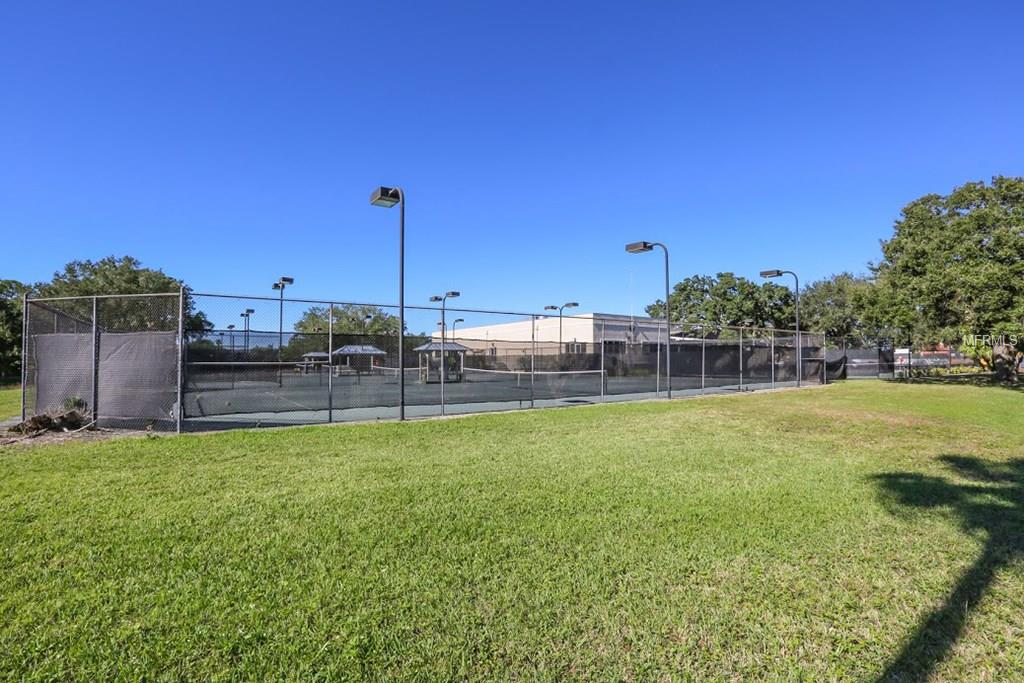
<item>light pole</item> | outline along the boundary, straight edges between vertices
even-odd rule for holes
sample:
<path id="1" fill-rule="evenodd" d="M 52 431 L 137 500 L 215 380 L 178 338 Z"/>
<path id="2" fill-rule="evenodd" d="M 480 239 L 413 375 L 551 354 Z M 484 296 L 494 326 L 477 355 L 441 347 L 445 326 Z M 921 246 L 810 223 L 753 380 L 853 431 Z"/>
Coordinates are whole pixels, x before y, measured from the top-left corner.
<path id="1" fill-rule="evenodd" d="M 404 335 L 405 331 L 404 316 L 404 239 L 405 227 L 404 223 L 406 202 L 404 191 L 400 188 L 395 188 L 380 186 L 371 193 L 370 203 L 375 206 L 390 208 L 398 204 L 400 209 L 399 218 L 399 333 L 398 359 L 400 395 L 399 400 L 399 414 L 400 420 L 405 420 L 405 383 L 404 360 Z"/>
<path id="2" fill-rule="evenodd" d="M 372 320 L 373 316 L 370 314 L 366 314 L 362 317 L 352 316 L 350 319 L 357 328 L 361 329 L 361 335 L 364 336 L 368 335 L 369 331 L 368 323 Z"/>
<path id="3" fill-rule="evenodd" d="M 462 318 L 458 318 L 453 321 L 452 328 L 452 338 L 454 342 L 455 337 L 456 325 L 459 323 L 463 323 L 464 319 Z"/>
<path id="4" fill-rule="evenodd" d="M 294 279 L 290 277 L 281 276 L 278 281 L 272 284 L 272 289 L 279 291 L 280 296 L 279 311 L 279 332 L 278 357 L 278 363 L 280 364 L 282 360 L 283 336 L 283 304 L 284 294 L 286 286 L 294 284 Z M 278 370 L 279 380 L 279 386 L 281 386 L 283 381 L 282 369 L 279 364 Z"/>
<path id="5" fill-rule="evenodd" d="M 670 288 L 669 252 L 666 246 L 659 242 L 641 241 L 627 244 L 625 248 L 628 253 L 634 254 L 652 251 L 655 246 L 660 247 L 664 252 L 665 286 L 665 300 L 664 305 L 667 335 L 666 372 L 667 376 L 667 396 L 670 400 L 672 396 L 671 363 L 671 339 L 669 298 Z"/>
<path id="6" fill-rule="evenodd" d="M 430 297 L 430 302 L 440 302 L 442 306 L 441 333 L 441 414 L 445 415 L 445 408 L 444 389 L 447 371 L 447 355 L 445 341 L 445 322 L 446 300 L 449 298 L 456 298 L 460 296 L 460 292 L 456 291 L 448 291 L 442 296 L 434 296 Z"/>
<path id="7" fill-rule="evenodd" d="M 797 386 L 801 387 L 802 369 L 802 349 L 799 312 L 800 312 L 800 294 L 799 279 L 796 273 L 789 270 L 773 269 L 760 272 L 760 276 L 764 278 L 775 278 L 786 274 L 793 275 L 795 283 L 795 312 L 797 355 Z"/>
<path id="8" fill-rule="evenodd" d="M 231 360 L 231 388 L 234 389 L 235 381 L 235 360 L 234 331 L 236 327 L 233 323 L 226 326 L 229 333 L 230 356 Z"/>
<path id="9" fill-rule="evenodd" d="M 544 310 L 558 310 L 559 314 L 559 353 L 564 353 L 563 345 L 563 333 L 562 335 L 563 325 L 562 321 L 563 317 L 563 309 L 568 308 L 575 308 L 579 306 L 579 302 L 567 302 L 561 306 L 549 305 L 544 307 Z"/>
<path id="10" fill-rule="evenodd" d="M 248 308 L 243 311 L 240 315 L 244 321 L 244 349 L 246 354 L 248 354 L 249 348 L 250 316 L 255 313 L 254 309 Z"/>

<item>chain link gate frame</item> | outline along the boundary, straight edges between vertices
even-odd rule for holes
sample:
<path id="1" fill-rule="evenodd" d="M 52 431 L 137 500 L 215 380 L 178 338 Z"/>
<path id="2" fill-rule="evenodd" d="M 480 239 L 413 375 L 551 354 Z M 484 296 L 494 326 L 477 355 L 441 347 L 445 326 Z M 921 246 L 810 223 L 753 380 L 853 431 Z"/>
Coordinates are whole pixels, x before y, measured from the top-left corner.
<path id="1" fill-rule="evenodd" d="M 24 298 L 21 415 L 23 421 L 32 415 L 75 409 L 82 412 L 90 424 L 98 426 L 180 432 L 182 424 L 181 402 L 182 368 L 179 351 L 184 348 L 183 321 L 186 309 L 186 291 L 182 289 L 172 293 Z"/>

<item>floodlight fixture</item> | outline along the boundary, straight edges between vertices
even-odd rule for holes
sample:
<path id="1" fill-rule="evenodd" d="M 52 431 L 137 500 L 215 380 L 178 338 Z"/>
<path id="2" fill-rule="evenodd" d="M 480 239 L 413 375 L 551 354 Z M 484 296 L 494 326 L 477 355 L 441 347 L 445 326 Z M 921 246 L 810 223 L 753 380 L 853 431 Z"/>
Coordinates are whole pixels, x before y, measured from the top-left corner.
<path id="1" fill-rule="evenodd" d="M 371 193 L 370 202 L 372 205 L 386 208 L 390 208 L 401 202 L 403 198 L 402 191 L 398 188 L 394 188 L 381 186 L 377 188 Z"/>
<path id="2" fill-rule="evenodd" d="M 645 241 L 640 241 L 627 244 L 625 248 L 627 252 L 631 254 L 648 252 L 652 250 L 655 244 Z"/>

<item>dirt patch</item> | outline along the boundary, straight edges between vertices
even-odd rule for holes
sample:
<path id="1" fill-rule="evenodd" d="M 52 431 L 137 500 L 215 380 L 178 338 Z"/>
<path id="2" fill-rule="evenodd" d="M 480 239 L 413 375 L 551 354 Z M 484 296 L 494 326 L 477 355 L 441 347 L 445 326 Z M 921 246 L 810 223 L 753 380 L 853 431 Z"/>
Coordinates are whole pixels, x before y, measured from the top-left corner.
<path id="1" fill-rule="evenodd" d="M 38 414 L 10 427 L 8 431 L 23 435 L 36 435 L 40 433 L 49 431 L 56 432 L 69 432 L 87 428 L 92 422 L 89 417 L 76 410 L 70 410 L 62 413 L 46 414 Z"/>

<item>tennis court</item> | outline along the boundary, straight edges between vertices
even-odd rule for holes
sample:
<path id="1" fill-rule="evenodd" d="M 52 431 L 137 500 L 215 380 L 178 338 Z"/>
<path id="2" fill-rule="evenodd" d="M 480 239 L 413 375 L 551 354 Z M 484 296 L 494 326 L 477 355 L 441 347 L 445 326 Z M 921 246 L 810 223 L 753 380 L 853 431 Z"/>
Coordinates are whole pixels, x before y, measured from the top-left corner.
<path id="1" fill-rule="evenodd" d="M 257 378 L 247 366 L 216 366 L 199 373 L 200 364 L 190 370 L 185 404 L 191 430 L 222 428 L 241 424 L 266 426 L 292 424 L 396 419 L 398 414 L 399 377 L 397 368 L 376 367 L 367 372 L 331 375 L 328 366 L 311 373 L 295 373 L 292 368 L 269 363 L 259 367 Z M 444 414 L 457 414 L 566 406 L 619 401 L 648 400 L 666 396 L 665 378 L 620 376 L 608 377 L 606 371 L 512 371 L 466 368 L 462 380 L 444 384 Z M 703 376 L 686 377 L 673 376 L 672 387 L 675 396 L 767 389 L 773 384 L 750 379 L 741 387 L 738 375 Z M 406 373 L 406 411 L 409 418 L 442 415 L 441 384 L 420 382 L 418 368 L 407 368 Z M 795 382 L 779 382 L 774 387 L 795 386 Z"/>
<path id="2" fill-rule="evenodd" d="M 26 412 L 44 412 L 76 406 L 93 414 L 102 425 L 141 429 L 193 431 L 239 427 L 398 419 L 403 406 L 407 417 L 526 409 L 661 398 L 782 387 L 825 382 L 823 336 L 784 330 L 714 327 L 611 314 L 556 316 L 420 306 L 407 306 L 407 327 L 437 332 L 406 333 L 403 356 L 395 326 L 375 331 L 365 324 L 374 315 L 385 321 L 397 319 L 395 306 L 201 294 L 89 297 L 29 301 L 25 388 Z"/>

